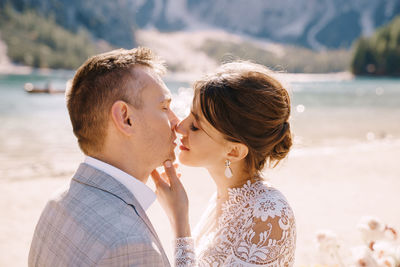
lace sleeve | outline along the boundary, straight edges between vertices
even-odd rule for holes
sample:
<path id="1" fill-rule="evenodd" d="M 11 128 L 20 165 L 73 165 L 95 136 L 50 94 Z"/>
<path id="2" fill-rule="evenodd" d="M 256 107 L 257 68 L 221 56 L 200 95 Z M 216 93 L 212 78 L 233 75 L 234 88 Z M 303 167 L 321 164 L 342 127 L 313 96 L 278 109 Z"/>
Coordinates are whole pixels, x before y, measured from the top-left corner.
<path id="1" fill-rule="evenodd" d="M 175 239 L 175 266 L 178 267 L 192 267 L 196 265 L 196 261 L 194 249 L 194 239 L 191 237 L 182 237 L 184 238 L 179 238 Z"/>
<path id="2" fill-rule="evenodd" d="M 265 197 L 255 204 L 252 218 L 246 223 L 239 239 L 233 248 L 231 255 L 226 258 L 224 266 L 272 266 L 276 267 L 283 266 L 292 266 L 294 262 L 295 243 L 296 237 L 294 214 L 284 199 L 273 199 Z"/>

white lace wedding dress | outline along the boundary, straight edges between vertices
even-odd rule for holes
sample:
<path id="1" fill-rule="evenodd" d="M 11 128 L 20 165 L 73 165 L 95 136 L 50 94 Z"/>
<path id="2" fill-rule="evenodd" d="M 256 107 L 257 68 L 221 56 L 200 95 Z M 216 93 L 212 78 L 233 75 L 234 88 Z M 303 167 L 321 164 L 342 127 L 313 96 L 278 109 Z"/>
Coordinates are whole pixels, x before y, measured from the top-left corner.
<path id="1" fill-rule="evenodd" d="M 211 199 L 208 207 L 194 233 L 194 238 L 180 238 L 176 240 L 175 249 L 175 266 L 226 266 L 293 266 L 294 258 L 296 235 L 294 214 L 284 196 L 277 190 L 262 181 L 248 182 L 241 187 L 229 190 L 229 198 L 222 206 L 222 212 L 218 219 L 216 215 L 216 196 Z"/>

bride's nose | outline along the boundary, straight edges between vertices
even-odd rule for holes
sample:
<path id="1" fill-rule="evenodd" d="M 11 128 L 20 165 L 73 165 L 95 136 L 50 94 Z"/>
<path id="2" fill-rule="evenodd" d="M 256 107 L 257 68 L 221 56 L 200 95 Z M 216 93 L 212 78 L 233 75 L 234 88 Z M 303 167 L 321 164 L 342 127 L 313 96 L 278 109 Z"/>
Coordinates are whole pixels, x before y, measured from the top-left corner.
<path id="1" fill-rule="evenodd" d="M 187 131 L 185 127 L 185 123 L 187 120 L 185 119 L 181 121 L 176 125 L 176 132 L 180 134 L 185 135 L 187 134 Z"/>

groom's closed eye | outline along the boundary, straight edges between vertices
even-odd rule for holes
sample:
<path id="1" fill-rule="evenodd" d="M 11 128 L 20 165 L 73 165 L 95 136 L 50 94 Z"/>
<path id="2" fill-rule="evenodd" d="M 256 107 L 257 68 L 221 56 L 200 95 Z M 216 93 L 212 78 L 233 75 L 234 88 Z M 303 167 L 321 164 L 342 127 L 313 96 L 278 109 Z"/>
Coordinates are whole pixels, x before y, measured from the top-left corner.
<path id="1" fill-rule="evenodd" d="M 166 111 L 170 109 L 171 98 L 167 98 L 166 100 L 165 98 L 162 102 L 161 100 L 161 106 L 162 110 Z"/>

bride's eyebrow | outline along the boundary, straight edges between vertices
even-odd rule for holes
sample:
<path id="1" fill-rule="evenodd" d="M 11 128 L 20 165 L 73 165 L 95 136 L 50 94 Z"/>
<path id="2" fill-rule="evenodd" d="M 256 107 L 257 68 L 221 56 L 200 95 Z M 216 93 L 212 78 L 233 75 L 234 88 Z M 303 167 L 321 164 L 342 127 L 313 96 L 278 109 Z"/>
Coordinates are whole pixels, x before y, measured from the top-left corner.
<path id="1" fill-rule="evenodd" d="M 200 117 L 195 113 L 192 111 L 191 112 L 191 113 L 194 117 L 196 121 L 200 121 Z"/>
<path id="2" fill-rule="evenodd" d="M 200 116 L 193 111 L 192 110 L 190 111 L 193 116 L 198 124 L 198 128 L 202 129 L 210 138 L 215 140 L 215 138 L 214 138 L 208 133 L 209 132 L 205 130 L 203 126 L 202 128 Z"/>
<path id="3" fill-rule="evenodd" d="M 198 128 L 202 129 L 202 130 L 208 134 L 204 129 L 201 124 L 203 124 L 200 122 L 202 122 L 199 115 L 195 113 L 195 112 L 191 110 L 191 112 L 190 110 L 192 116 L 194 117 L 196 122 L 197 122 L 198 126 Z"/>
<path id="4" fill-rule="evenodd" d="M 197 114 L 191 109 L 190 112 L 191 114 L 195 119 L 198 125 L 198 129 L 199 128 L 205 132 L 211 139 L 216 139 L 214 138 L 209 134 L 207 130 L 206 131 L 202 125 L 204 122 L 204 120 L 201 120 L 200 116 Z"/>

